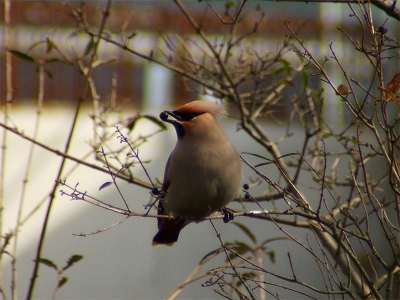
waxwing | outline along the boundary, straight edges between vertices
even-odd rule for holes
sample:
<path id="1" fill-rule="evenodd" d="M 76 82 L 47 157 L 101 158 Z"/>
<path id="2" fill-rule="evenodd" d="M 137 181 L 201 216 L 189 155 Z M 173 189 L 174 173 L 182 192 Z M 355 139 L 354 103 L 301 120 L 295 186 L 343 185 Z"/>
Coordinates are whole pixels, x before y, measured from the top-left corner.
<path id="1" fill-rule="evenodd" d="M 207 101 L 194 101 L 180 107 L 173 111 L 165 111 L 160 114 L 160 119 L 173 125 L 177 134 L 177 143 L 168 160 L 166 165 L 163 184 L 158 205 L 158 215 L 170 215 L 176 217 L 171 219 L 163 218 L 158 218 L 158 232 L 153 239 L 152 245 L 165 245 L 172 246 L 178 239 L 180 231 L 187 225 L 210 215 L 225 207 L 237 194 L 241 179 L 241 160 L 239 155 L 227 138 L 217 118 L 225 112 L 218 104 Z"/>

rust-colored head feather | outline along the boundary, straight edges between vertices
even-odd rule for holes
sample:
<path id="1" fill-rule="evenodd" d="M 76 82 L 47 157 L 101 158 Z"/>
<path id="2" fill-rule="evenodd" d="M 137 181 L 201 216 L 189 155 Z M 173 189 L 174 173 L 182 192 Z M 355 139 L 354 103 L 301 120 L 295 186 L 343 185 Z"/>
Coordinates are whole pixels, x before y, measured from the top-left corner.
<path id="1" fill-rule="evenodd" d="M 199 100 L 198 101 L 194 101 L 186 104 L 176 109 L 176 111 L 182 114 L 196 114 L 209 113 L 217 117 L 221 115 L 226 115 L 226 113 L 223 107 L 215 103 L 209 101 L 205 101 Z"/>

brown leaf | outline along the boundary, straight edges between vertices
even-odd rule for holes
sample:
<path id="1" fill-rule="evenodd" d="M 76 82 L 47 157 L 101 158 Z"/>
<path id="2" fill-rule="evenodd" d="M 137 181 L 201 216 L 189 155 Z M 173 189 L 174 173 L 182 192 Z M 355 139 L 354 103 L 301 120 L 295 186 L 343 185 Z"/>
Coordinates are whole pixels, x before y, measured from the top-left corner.
<path id="1" fill-rule="evenodd" d="M 380 99 L 380 100 L 393 102 L 397 107 L 400 113 L 400 99 L 396 98 L 396 94 L 400 93 L 400 73 L 399 73 L 395 75 L 394 75 L 391 81 L 387 84 L 386 88 L 385 88 L 378 86 L 378 89 L 382 91 L 383 93 L 383 99 Z"/>
<path id="2" fill-rule="evenodd" d="M 349 88 L 350 87 L 348 87 L 344 84 L 340 84 L 337 89 L 338 91 L 341 95 L 346 96 L 350 94 L 351 92 Z"/>
<path id="3" fill-rule="evenodd" d="M 399 73 L 395 75 L 394 76 L 390 82 L 388 84 L 386 88 L 388 90 L 389 90 L 396 95 L 397 94 L 400 92 L 400 73 Z"/>
<path id="4" fill-rule="evenodd" d="M 397 107 L 400 113 L 400 101 L 392 91 L 388 89 L 384 88 L 378 86 L 378 89 L 382 91 L 383 91 L 383 100 L 389 102 L 387 101 L 392 101 Z"/>

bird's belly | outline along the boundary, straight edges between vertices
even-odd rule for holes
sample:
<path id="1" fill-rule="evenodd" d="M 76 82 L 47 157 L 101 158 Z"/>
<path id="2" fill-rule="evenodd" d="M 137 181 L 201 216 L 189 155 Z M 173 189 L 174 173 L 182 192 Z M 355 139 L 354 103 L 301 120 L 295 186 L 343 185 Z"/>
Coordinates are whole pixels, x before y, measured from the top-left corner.
<path id="1" fill-rule="evenodd" d="M 233 147 L 228 147 L 224 144 L 213 147 L 201 147 L 195 144 L 188 143 L 181 147 L 175 149 L 172 153 L 167 178 L 171 179 L 162 204 L 165 209 L 165 213 L 173 215 L 184 215 L 188 218 L 203 218 L 217 211 L 227 205 L 233 198 L 237 191 L 237 188 L 240 182 L 240 159 L 231 160 L 232 157 L 236 158 L 237 154 Z M 170 168 L 173 164 L 174 168 Z"/>
<path id="2" fill-rule="evenodd" d="M 164 199 L 164 206 L 166 213 L 176 215 L 183 215 L 189 218 L 201 218 L 210 215 L 226 205 L 231 199 L 227 198 L 227 194 L 221 196 L 218 192 L 220 183 L 217 179 L 210 179 L 200 181 L 197 177 L 190 178 L 186 177 L 184 182 L 181 183 L 177 182 L 172 183 Z"/>

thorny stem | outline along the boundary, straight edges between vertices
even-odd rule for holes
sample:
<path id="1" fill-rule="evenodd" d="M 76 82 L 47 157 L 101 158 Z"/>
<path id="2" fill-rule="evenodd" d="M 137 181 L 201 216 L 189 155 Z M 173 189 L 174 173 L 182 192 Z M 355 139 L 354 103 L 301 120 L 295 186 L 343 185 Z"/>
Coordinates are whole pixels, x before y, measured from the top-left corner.
<path id="1" fill-rule="evenodd" d="M 27 190 L 27 184 L 30 173 L 30 169 L 32 164 L 33 152 L 36 144 L 31 143 L 29 148 L 25 172 L 23 182 L 24 187 L 21 190 L 20 201 L 17 215 L 17 219 L 14 230 L 15 235 L 13 243 L 12 260 L 12 278 L 11 283 L 12 295 L 13 299 L 18 299 L 17 294 L 17 275 L 16 258 L 17 252 L 18 234 L 22 219 L 22 210 L 24 206 L 25 194 Z M 37 108 L 37 112 L 36 121 L 34 127 L 33 140 L 37 138 L 39 131 L 40 118 L 41 116 L 44 98 L 44 81 L 45 77 L 44 68 L 42 65 L 39 65 L 39 87 Z"/>
<path id="2" fill-rule="evenodd" d="M 107 156 L 103 148 L 101 148 L 101 151 L 99 151 L 103 156 L 104 159 L 106 163 L 105 167 L 109 173 L 110 176 L 113 181 L 114 185 L 116 188 L 125 205 L 128 212 L 130 212 L 130 210 L 128 205 L 123 194 L 122 193 L 116 181 L 116 177 L 113 171 L 112 171 L 108 162 Z"/>
<path id="3" fill-rule="evenodd" d="M 272 142 L 257 123 L 254 118 L 250 117 L 250 114 L 244 103 L 243 99 L 238 90 L 237 85 L 234 80 L 226 65 L 223 61 L 220 54 L 215 49 L 205 34 L 202 28 L 196 22 L 185 8 L 180 0 L 174 0 L 189 22 L 196 32 L 202 39 L 212 53 L 218 64 L 229 85 L 228 92 L 228 99 L 234 100 L 234 101 L 239 107 L 239 111 L 240 111 L 242 128 L 252 137 L 272 154 L 274 159 L 276 159 L 282 156 L 276 144 Z M 288 174 L 286 163 L 282 160 L 277 160 L 278 167 L 283 170 L 284 174 Z M 282 83 L 274 92 L 278 93 L 280 89 L 283 89 L 284 85 Z M 289 180 L 287 184 L 291 184 Z M 287 180 L 290 177 L 286 177 Z"/>
<path id="4" fill-rule="evenodd" d="M 127 138 L 127 136 L 126 138 L 120 130 L 118 125 L 117 127 L 116 125 L 116 132 L 120 133 L 119 134 L 118 138 L 119 138 L 121 142 L 126 142 L 131 150 L 133 154 L 128 154 L 131 156 L 137 159 L 142 169 L 145 173 L 146 176 L 149 181 L 151 186 L 153 187 L 155 186 L 152 180 L 150 175 L 147 170 L 139 156 L 139 149 L 137 149 L 135 150 L 132 145 Z"/>
<path id="5" fill-rule="evenodd" d="M 55 196 L 55 192 L 58 187 L 58 182 L 56 182 L 53 187 L 49 200 L 48 205 L 46 212 L 37 248 L 34 262 L 34 266 L 30 280 L 28 291 L 26 298 L 28 300 L 32 299 L 35 285 L 38 274 L 42 250 L 44 243 L 46 232 L 47 227 L 50 216 L 52 206 Z M 88 66 L 88 70 L 85 76 L 85 80 L 79 97 L 74 116 L 72 122 L 70 131 L 65 144 L 64 153 L 68 153 L 72 138 L 74 132 L 76 127 L 77 121 L 81 106 L 85 98 L 87 91 L 89 87 L 89 78 L 91 77 L 93 69 L 93 62 L 95 61 L 97 54 L 97 50 L 100 42 L 100 38 L 97 38 L 90 59 Z M 103 12 L 103 17 L 99 29 L 99 37 L 102 33 L 104 31 L 107 18 L 108 18 L 112 0 L 108 0 L 105 10 Z M 66 159 L 64 156 L 61 162 L 58 173 L 57 178 L 61 178 L 62 173 L 65 165 Z"/>
<path id="6" fill-rule="evenodd" d="M 223 249 L 228 260 L 232 270 L 236 275 L 237 277 L 241 282 L 247 291 L 252 300 L 256 300 L 248 285 L 244 280 L 240 274 L 239 274 L 230 257 L 228 253 L 228 250 L 223 241 L 220 234 L 216 228 L 211 219 L 210 222 L 220 242 L 220 244 Z"/>
<path id="7" fill-rule="evenodd" d="M 349 102 L 344 98 L 346 104 L 352 113 L 361 120 L 374 134 L 381 150 L 388 163 L 391 165 L 394 161 L 389 156 L 383 143 L 379 133 L 376 127 L 364 113 L 362 110 L 363 106 L 359 106 L 357 109 Z M 365 289 L 367 285 L 375 297 L 380 298 L 379 292 L 373 284 L 373 283 L 365 272 L 364 268 L 362 268 L 354 255 L 348 251 L 344 244 L 343 245 L 338 237 L 337 241 L 350 257 L 359 270 L 362 276 L 366 281 L 365 285 L 360 281 L 354 280 L 358 277 L 353 277 L 353 281 L 358 288 L 359 291 L 363 291 L 364 296 L 369 294 Z M 304 54 L 300 54 L 316 67 L 327 83 L 337 92 L 336 88 L 322 66 L 317 61 L 313 55 L 309 52 L 303 43 L 289 26 L 287 21 L 286 24 L 292 35 L 300 44 L 304 50 Z M 332 55 L 346 76 L 346 73 L 335 54 L 331 46 L 330 47 Z M 369 23 L 369 27 L 373 31 L 370 18 L 370 12 L 365 12 L 366 16 L 365 16 Z M 399 176 L 395 168 L 391 168 L 392 171 L 397 182 L 399 181 Z M 370 201 L 374 201 L 367 185 L 366 190 L 369 196 Z M 373 66 L 376 71 L 380 71 L 378 69 L 381 65 L 378 58 L 378 64 Z M 363 171 L 365 184 L 368 180 Z M 367 96 L 369 93 L 370 87 L 367 91 Z M 361 149 L 358 150 L 361 154 Z M 363 103 L 365 103 L 364 99 Z"/>
<path id="8" fill-rule="evenodd" d="M 228 70 L 227 65 L 228 49 L 226 52 L 225 60 L 221 57 L 223 52 L 214 47 L 204 33 L 202 24 L 198 24 L 185 9 L 181 1 L 175 0 L 177 4 L 188 19 L 192 26 L 210 49 L 223 76 L 224 80 L 222 89 L 213 85 L 199 77 L 183 70 L 157 60 L 151 55 L 147 56 L 128 48 L 126 44 L 121 46 L 121 48 L 150 61 L 153 61 L 170 69 L 186 77 L 202 84 L 207 87 L 219 92 L 230 101 L 235 103 L 239 106 L 241 117 L 241 122 L 244 130 L 257 142 L 270 152 L 279 171 L 287 183 L 288 190 L 286 190 L 265 177 L 261 177 L 266 181 L 272 185 L 285 200 L 289 197 L 302 200 L 296 203 L 303 209 L 297 212 L 290 204 L 290 209 L 281 212 L 265 211 L 252 213 L 246 212 L 235 213 L 236 216 L 246 216 L 263 218 L 271 220 L 278 226 L 279 222 L 283 224 L 292 225 L 298 227 L 307 227 L 311 229 L 317 237 L 317 241 L 321 245 L 321 249 L 326 248 L 330 254 L 338 264 L 346 275 L 349 281 L 347 287 L 340 286 L 341 290 L 338 294 L 345 294 L 349 292 L 348 296 L 353 297 L 353 293 L 348 290 L 352 284 L 360 293 L 362 297 L 368 297 L 371 291 L 376 298 L 380 299 L 379 294 L 379 287 L 372 282 L 358 258 L 355 254 L 353 246 L 350 244 L 349 237 L 355 237 L 361 242 L 366 242 L 371 248 L 370 231 L 369 212 L 367 211 L 365 203 L 362 203 L 365 215 L 365 221 L 367 229 L 365 234 L 359 223 L 355 221 L 355 226 L 359 233 L 353 233 L 350 229 L 346 228 L 346 221 L 341 222 L 340 218 L 335 215 L 334 210 L 330 210 L 325 200 L 324 193 L 325 189 L 329 191 L 327 187 L 326 178 L 327 156 L 324 150 L 323 155 L 323 172 L 322 177 L 318 175 L 318 172 L 310 165 L 311 170 L 317 174 L 318 179 L 322 182 L 320 199 L 317 211 L 312 210 L 306 199 L 302 196 L 297 184 L 297 180 L 300 172 L 301 164 L 304 164 L 304 159 L 298 160 L 298 167 L 296 175 L 292 178 L 288 170 L 288 167 L 283 159 L 278 159 L 282 156 L 278 147 L 278 143 L 274 143 L 264 131 L 256 119 L 263 109 L 263 105 L 260 105 L 258 110 L 254 111 L 248 109 L 244 102 L 244 97 L 239 93 L 238 84 Z M 167 218 L 172 218 L 169 216 L 155 216 L 147 214 L 141 214 L 118 208 L 89 197 L 84 193 L 79 193 L 75 187 L 74 191 L 71 195 L 77 200 L 82 200 L 109 210 L 129 216 L 133 216 Z M 356 117 L 364 121 L 366 126 L 377 132 L 376 138 L 380 141 L 383 155 L 385 155 L 384 141 L 381 141 L 377 129 L 363 113 L 362 109 L 366 100 L 371 93 L 372 83 L 366 90 L 367 94 L 362 104 L 354 107 L 351 103 L 346 101 L 346 104 Z M 382 206 L 374 206 L 375 198 L 368 185 L 368 180 L 364 165 L 364 161 L 361 152 L 361 145 L 358 140 L 358 146 L 360 154 L 365 186 L 369 200 L 372 204 L 374 210 L 371 214 L 375 213 L 382 224 L 383 219 L 380 218 L 378 214 Z M 336 90 L 330 79 L 324 71 L 324 65 L 320 65 L 312 55 L 306 49 L 300 40 L 298 40 L 305 50 L 305 58 L 310 60 L 320 70 L 325 82 L 331 85 L 336 92 Z M 98 33 L 90 33 L 88 27 L 85 28 L 92 37 L 96 37 L 96 50 L 100 39 L 111 42 L 118 46 L 121 45 L 104 35 L 102 30 L 106 17 L 106 12 L 102 20 L 102 24 Z M 386 268 L 394 271 L 390 273 L 388 270 L 387 283 L 387 291 L 389 296 L 391 291 L 394 272 L 398 272 L 398 268 L 390 266 L 381 260 L 381 264 Z M 393 176 L 398 183 L 399 174 L 395 160 L 395 153 L 389 149 L 386 155 L 393 168 Z M 296 220 L 291 223 L 271 218 L 275 213 L 279 216 L 299 216 L 308 220 L 302 223 Z M 335 202 L 337 213 L 345 216 L 352 217 L 351 213 L 346 214 L 344 206 L 331 195 Z M 63 162 L 70 157 L 67 155 L 69 143 L 79 109 L 77 110 L 70 135 L 65 150 L 62 154 Z M 246 283 L 231 262 L 232 269 L 246 288 L 251 296 L 253 296 Z M 293 271 L 293 277 L 292 282 L 302 284 L 297 278 L 290 257 L 290 265 Z M 323 203 L 329 212 L 326 217 L 319 215 Z M 90 82 L 93 59 L 89 65 L 86 79 Z M 372 29 L 372 18 L 369 12 L 364 12 L 368 18 L 368 27 Z M 228 43 L 231 43 L 236 22 L 233 23 L 231 35 Z M 352 210 L 352 202 L 350 194 L 347 208 Z M 306 147 L 308 140 L 307 138 L 302 151 L 302 159 L 306 151 Z M 261 264 L 257 266 L 257 270 L 269 274 L 266 270 L 262 269 Z M 44 224 L 42 233 L 43 237 L 39 243 L 43 245 L 45 226 Z M 313 114 L 314 125 L 317 126 L 318 119 Z M 359 269 L 361 276 L 354 271 L 354 265 Z M 78 108 L 83 99 L 84 94 L 82 92 L 79 101 Z M 13 130 L 7 127 L 6 121 L 1 126 L 8 130 Z M 354 174 L 354 187 L 358 189 L 356 178 Z M 313 250 L 309 250 L 317 261 L 317 257 Z M 216 231 L 218 237 L 222 245 L 224 245 L 218 232 Z M 275 89 L 272 94 L 278 95 L 279 91 Z M 205 218 L 207 219 L 222 218 L 222 216 L 214 217 Z M 54 194 L 49 204 L 48 213 L 50 212 L 50 207 Z M 240 8 L 241 9 L 246 1 L 242 1 Z M 65 183 L 57 182 L 57 184 L 65 186 Z M 280 278 L 289 281 L 287 276 Z M 61 175 L 62 168 L 61 166 L 58 179 Z M 345 254 L 341 253 L 338 249 L 344 250 Z M 36 257 L 40 258 L 40 249 Z M 353 79 L 346 78 L 348 83 Z M 336 59 L 343 71 L 345 70 Z M 389 236 L 390 233 L 385 231 L 385 234 Z M 379 255 L 374 252 L 378 259 L 379 261 Z M 386 223 L 390 229 L 391 224 Z M 302 247 L 306 248 L 306 246 L 300 243 Z M 148 177 L 152 185 L 153 185 L 149 176 Z M 46 222 L 49 216 L 46 215 Z M 107 4 L 112 4 L 110 0 Z M 335 55 L 331 47 L 333 56 Z M 57 150 L 52 152 L 57 154 Z M 324 258 L 328 259 L 324 253 Z M 231 45 L 226 46 L 230 49 Z M 252 169 L 257 170 L 254 166 Z M 338 285 L 342 284 L 341 280 Z"/>
<path id="9" fill-rule="evenodd" d="M 170 300 L 175 299 L 180 292 L 188 285 L 194 282 L 199 280 L 213 275 L 214 274 L 231 268 L 230 266 L 222 267 L 217 268 L 210 271 L 208 271 L 203 274 L 196 277 L 194 277 L 206 263 L 214 258 L 219 254 L 220 254 L 222 250 L 211 255 L 199 262 L 186 278 L 183 283 L 178 286 L 166 299 L 166 300 Z M 245 261 L 241 260 L 235 262 L 234 265 L 237 266 L 243 263 Z"/>
<path id="10" fill-rule="evenodd" d="M 363 5 L 367 4 L 371 4 L 377 7 L 383 11 L 388 15 L 392 17 L 397 20 L 400 20 L 400 11 L 397 7 L 396 9 L 396 4 L 397 0 L 392 1 L 378 0 L 336 0 L 332 1 L 320 0 L 300 0 L 297 2 L 312 3 L 338 3 L 351 4 L 351 3 Z M 282 2 L 293 1 L 291 0 L 275 0 L 274 1 L 278 2 Z"/>
<path id="11" fill-rule="evenodd" d="M 1 144 L 1 154 L 0 161 L 1 159 L 0 182 L 0 238 L 1 236 L 0 244 L 0 248 L 4 248 L 7 242 L 5 238 L 3 242 L 3 223 L 4 197 L 6 166 L 7 131 L 3 130 L 3 134 Z M 3 120 L 4 124 L 8 124 L 8 114 L 11 108 L 11 105 L 13 101 L 13 96 L 14 92 L 12 76 L 12 57 L 10 52 L 6 50 L 5 54 L 6 88 L 6 102 L 4 107 L 3 116 Z M 7 50 L 11 44 L 11 14 L 10 10 L 11 6 L 11 0 L 4 0 L 4 11 L 5 33 L 5 46 Z M 3 251 L 0 251 L 0 295 L 4 298 L 3 284 L 3 280 L 2 259 Z"/>
<path id="12" fill-rule="evenodd" d="M 80 165 L 83 165 L 96 170 L 97 171 L 108 173 L 105 169 L 94 164 L 89 163 L 82 159 L 77 158 L 68 154 L 52 148 L 32 138 L 25 136 L 23 133 L 19 132 L 14 128 L 7 126 L 0 122 L 0 126 L 26 140 L 48 151 L 64 158 L 68 160 L 74 161 Z M 118 174 L 114 174 L 118 178 L 124 180 L 129 183 L 133 183 L 139 186 L 146 188 L 151 189 L 153 186 L 147 182 L 139 179 L 125 176 Z"/>

